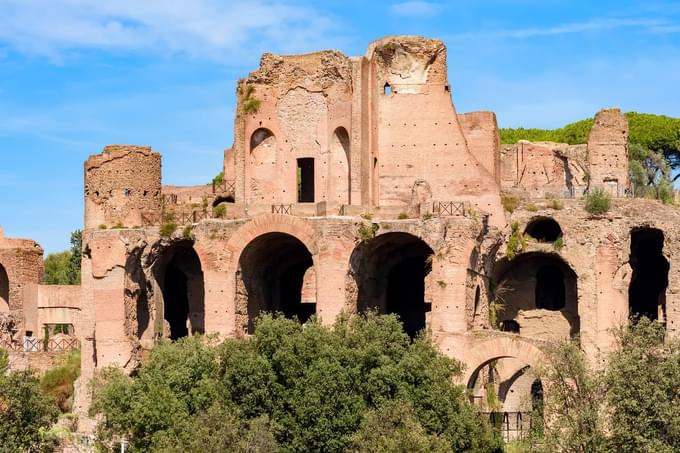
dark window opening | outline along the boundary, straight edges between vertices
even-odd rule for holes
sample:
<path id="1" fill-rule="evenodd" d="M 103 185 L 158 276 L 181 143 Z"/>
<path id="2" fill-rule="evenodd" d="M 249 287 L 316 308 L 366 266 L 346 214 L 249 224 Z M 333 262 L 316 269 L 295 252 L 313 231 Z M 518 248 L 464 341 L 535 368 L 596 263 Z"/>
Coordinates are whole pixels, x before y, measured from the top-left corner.
<path id="1" fill-rule="evenodd" d="M 547 242 L 551 243 L 554 242 L 562 236 L 562 231 L 558 223 L 552 218 L 543 217 L 531 221 L 527 226 L 525 232 L 526 234 L 540 242 Z"/>
<path id="2" fill-rule="evenodd" d="M 362 311 L 375 309 L 382 313 L 397 314 L 403 324 L 405 332 L 413 338 L 426 327 L 427 315 L 431 310 L 431 303 L 425 299 L 425 279 L 431 270 L 430 257 L 434 251 L 422 240 L 407 233 L 387 233 L 357 247 L 352 258 L 353 268 L 359 291 L 359 307 Z"/>
<path id="3" fill-rule="evenodd" d="M 383 86 L 383 91 L 384 95 L 391 95 L 392 93 L 392 89 L 389 83 L 385 83 L 384 88 Z"/>
<path id="4" fill-rule="evenodd" d="M 449 85 L 445 85 L 445 86 L 444 88 L 447 93 L 448 91 L 449 93 L 450 89 Z"/>
<path id="5" fill-rule="evenodd" d="M 214 200 L 212 204 L 213 207 L 217 207 L 219 204 L 224 203 L 234 203 L 235 201 L 233 196 L 219 196 L 214 199 Z"/>
<path id="6" fill-rule="evenodd" d="M 247 332 L 253 333 L 255 319 L 265 312 L 280 312 L 290 318 L 295 318 L 304 323 L 316 312 L 316 283 L 313 271 L 313 262 L 312 255 L 304 244 L 293 236 L 283 233 L 267 233 L 253 240 L 244 250 L 239 261 L 240 273 L 245 289 L 247 300 L 248 323 Z M 308 284 L 306 299 L 302 298 L 304 284 Z"/>
<path id="7" fill-rule="evenodd" d="M 297 160 L 297 178 L 298 202 L 303 203 L 313 203 L 314 201 L 315 190 L 314 181 L 314 158 L 301 158 Z"/>
<path id="8" fill-rule="evenodd" d="M 565 291 L 564 274 L 558 267 L 551 265 L 545 265 L 539 269 L 536 275 L 536 299 L 535 297 L 536 308 L 550 310 L 559 310 L 565 308 Z"/>
<path id="9" fill-rule="evenodd" d="M 204 297 L 203 274 L 198 256 L 192 247 L 188 246 L 177 246 L 167 252 L 171 256 L 163 272 L 161 285 L 163 298 L 163 317 L 165 321 L 164 335 L 174 340 L 196 333 L 204 333 Z"/>
<path id="10" fill-rule="evenodd" d="M 636 318 L 644 316 L 652 320 L 656 320 L 663 316 L 665 308 L 665 294 L 668 283 L 669 264 L 663 254 L 664 238 L 663 232 L 657 229 L 647 228 L 632 231 L 631 236 L 631 245 L 630 264 L 633 272 L 629 289 L 629 308 L 631 317 Z"/>
<path id="11" fill-rule="evenodd" d="M 520 326 L 518 322 L 514 320 L 505 320 L 500 323 L 501 331 L 515 333 L 519 334 L 520 332 Z"/>
<path id="12" fill-rule="evenodd" d="M 0 264 L 0 312 L 9 311 L 9 280 L 8 275 L 4 267 Z"/>

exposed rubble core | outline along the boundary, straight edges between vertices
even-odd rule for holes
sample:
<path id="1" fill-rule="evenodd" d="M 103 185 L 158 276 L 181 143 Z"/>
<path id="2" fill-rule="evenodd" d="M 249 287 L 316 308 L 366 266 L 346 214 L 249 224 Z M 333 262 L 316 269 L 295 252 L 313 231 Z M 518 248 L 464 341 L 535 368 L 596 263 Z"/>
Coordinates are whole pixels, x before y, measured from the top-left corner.
<path id="1" fill-rule="evenodd" d="M 189 187 L 161 186 L 161 157 L 149 147 L 111 145 L 85 163 L 85 219 L 81 286 L 73 294 L 41 289 L 42 251 L 34 242 L 0 238 L 0 311 L 13 315 L 12 341 L 52 321 L 71 319 L 82 348 L 82 389 L 97 369 L 114 365 L 133 373 L 143 356 L 159 340 L 204 333 L 227 337 L 248 336 L 259 313 L 273 310 L 304 321 L 315 315 L 324 323 L 332 323 L 340 314 L 371 310 L 397 314 L 411 337 L 425 330 L 444 353 L 466 364 L 464 379 L 481 411 L 527 412 L 542 399 L 543 386 L 533 373 L 547 340 L 578 337 L 590 360 L 597 361 L 613 347 L 612 328 L 627 322 L 630 316 L 644 315 L 664 321 L 668 335 L 677 335 L 680 327 L 680 237 L 680 210 L 655 201 L 629 198 L 627 122 L 618 109 L 598 112 L 587 144 L 529 143 L 501 146 L 495 115 L 489 112 L 456 113 L 447 77 L 446 48 L 440 40 L 398 35 L 371 43 L 365 55 L 351 58 L 332 50 L 303 55 L 263 55 L 259 68 L 238 83 L 233 147 L 225 151 L 224 177 L 208 185 Z M 613 195 L 611 211 L 595 217 L 586 212 L 580 195 L 599 186 Z M 520 201 L 519 206 L 504 212 L 502 198 L 511 195 Z M 81 391 L 76 406 L 86 420 L 87 392 Z M 498 399 L 492 403 L 482 399 L 492 391 Z"/>

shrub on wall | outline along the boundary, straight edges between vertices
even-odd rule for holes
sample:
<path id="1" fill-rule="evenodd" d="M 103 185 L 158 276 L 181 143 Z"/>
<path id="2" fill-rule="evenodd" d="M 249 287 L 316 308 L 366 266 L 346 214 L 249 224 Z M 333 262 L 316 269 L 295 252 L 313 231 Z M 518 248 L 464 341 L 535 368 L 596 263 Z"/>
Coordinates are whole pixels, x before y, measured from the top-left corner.
<path id="1" fill-rule="evenodd" d="M 595 215 L 602 215 L 609 211 L 611 204 L 611 197 L 603 188 L 594 188 L 587 193 L 584 197 L 585 201 L 585 208 L 588 213 Z"/>

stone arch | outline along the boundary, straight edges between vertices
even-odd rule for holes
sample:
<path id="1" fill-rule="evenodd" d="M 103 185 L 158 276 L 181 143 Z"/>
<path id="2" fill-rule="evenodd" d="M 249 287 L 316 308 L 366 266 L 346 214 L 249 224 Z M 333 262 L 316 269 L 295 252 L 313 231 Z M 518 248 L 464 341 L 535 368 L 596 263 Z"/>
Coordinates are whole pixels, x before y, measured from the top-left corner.
<path id="1" fill-rule="evenodd" d="M 341 204 L 350 204 L 351 183 L 350 150 L 350 139 L 347 130 L 343 127 L 337 127 L 331 137 L 330 146 L 329 185 L 329 200 Z"/>
<path id="2" fill-rule="evenodd" d="M 0 262 L 0 312 L 9 312 L 10 307 L 9 304 L 10 301 L 9 296 L 9 283 L 10 285 L 8 274 L 4 267 Z"/>
<path id="3" fill-rule="evenodd" d="M 536 367 L 545 359 L 545 355 L 542 350 L 529 341 L 510 334 L 500 334 L 491 338 L 475 342 L 474 346 L 465 352 L 464 356 L 460 358 L 465 365 L 465 370 L 463 378 L 463 383 L 470 388 L 471 381 L 475 374 L 482 368 L 495 360 L 507 358 L 515 359 L 524 366 Z"/>
<path id="4" fill-rule="evenodd" d="M 379 235 L 372 239 L 361 243 L 355 248 L 350 259 L 350 271 L 358 288 L 358 311 L 375 310 L 381 313 L 393 313 L 399 316 L 407 333 L 412 337 L 427 327 L 431 303 L 425 297 L 426 278 L 431 270 L 431 258 L 434 253 L 432 248 L 423 239 L 406 232 L 392 232 Z"/>
<path id="5" fill-rule="evenodd" d="M 237 332 L 252 333 L 254 320 L 261 312 L 277 311 L 291 317 L 295 316 L 303 321 L 316 312 L 316 266 L 318 259 L 318 250 L 313 229 L 302 219 L 281 214 L 267 214 L 255 218 L 238 229 L 230 238 L 226 246 L 231 257 L 228 268 L 228 273 L 234 277 L 234 295 Z M 291 302 L 291 296 L 294 292 L 296 298 Z"/>
<path id="6" fill-rule="evenodd" d="M 279 312 L 289 318 L 295 318 L 304 323 L 316 312 L 316 276 L 311 253 L 302 242 L 290 234 L 278 232 L 270 232 L 256 237 L 245 247 L 239 259 L 239 269 L 237 279 L 237 304 L 240 313 L 247 313 L 247 333 L 253 333 L 254 322 L 259 315 L 265 312 Z"/>
<path id="7" fill-rule="evenodd" d="M 492 303 L 501 304 L 504 308 L 497 318 L 501 325 L 508 321 L 515 321 L 519 326 L 523 335 L 544 339 L 560 339 L 573 337 L 579 333 L 580 325 L 578 302 L 577 276 L 573 269 L 558 253 L 530 252 L 520 254 L 512 260 L 504 258 L 496 263 L 493 274 L 494 291 L 490 298 Z"/>
<path id="8" fill-rule="evenodd" d="M 543 242 L 552 243 L 562 237 L 563 233 L 559 223 L 553 218 L 545 216 L 538 216 L 531 219 L 528 223 L 525 229 L 525 234 L 526 234 L 539 242 Z"/>
<path id="9" fill-rule="evenodd" d="M 155 333 L 174 340 L 193 334 L 201 334 L 205 332 L 205 293 L 203 269 L 201 258 L 194 247 L 193 241 L 187 240 L 181 240 L 163 247 L 152 267 L 154 294 L 153 304 L 156 315 Z"/>
<path id="10" fill-rule="evenodd" d="M 276 137 L 272 131 L 266 128 L 257 128 L 251 135 L 249 144 L 250 150 L 248 157 L 248 162 L 250 181 L 251 199 L 263 201 L 275 193 L 277 177 L 277 141 Z"/>

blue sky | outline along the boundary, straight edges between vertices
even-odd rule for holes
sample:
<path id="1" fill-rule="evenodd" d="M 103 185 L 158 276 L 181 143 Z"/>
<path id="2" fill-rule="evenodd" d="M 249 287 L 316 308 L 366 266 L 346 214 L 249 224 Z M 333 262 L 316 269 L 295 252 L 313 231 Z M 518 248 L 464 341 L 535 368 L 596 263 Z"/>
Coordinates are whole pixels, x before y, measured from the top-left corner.
<path id="1" fill-rule="evenodd" d="M 363 54 L 369 41 L 388 34 L 415 34 L 444 39 L 448 48 L 449 78 L 458 111 L 494 110 L 501 126 L 554 127 L 594 114 L 601 107 L 618 106 L 623 109 L 680 116 L 680 1 L 661 0 L 535 1 L 513 0 L 397 1 L 197 0 L 0 0 L 0 223 L 8 235 L 37 239 L 49 253 L 67 248 L 69 232 L 82 226 L 82 162 L 108 143 L 148 144 L 163 153 L 163 182 L 174 184 L 205 184 L 220 170 L 223 150 L 232 144 L 235 81 L 257 67 L 261 52 L 289 53 L 331 48 L 353 55 Z"/>

